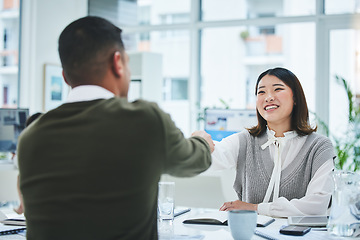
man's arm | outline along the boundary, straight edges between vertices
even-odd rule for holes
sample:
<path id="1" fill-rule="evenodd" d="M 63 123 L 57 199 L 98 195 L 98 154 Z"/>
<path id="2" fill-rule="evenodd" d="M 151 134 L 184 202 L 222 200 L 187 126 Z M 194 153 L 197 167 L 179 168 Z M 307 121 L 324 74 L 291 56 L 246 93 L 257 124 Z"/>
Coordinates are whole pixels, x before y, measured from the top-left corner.
<path id="1" fill-rule="evenodd" d="M 202 138 L 205 139 L 209 146 L 211 154 L 212 152 L 213 154 L 215 144 L 214 143 L 210 135 L 211 134 L 209 134 L 204 131 L 196 131 L 194 132 L 193 132 L 191 136 L 193 137 L 197 136 Z"/>
<path id="2" fill-rule="evenodd" d="M 211 151 L 213 151 L 214 147 L 211 137 L 204 134 L 201 136 L 196 136 L 186 139 L 183 134 L 175 125 L 170 116 L 159 109 L 158 114 L 162 122 L 164 135 L 166 158 L 164 165 L 164 172 L 174 176 L 183 177 L 190 177 L 198 174 L 206 170 L 211 165 Z"/>

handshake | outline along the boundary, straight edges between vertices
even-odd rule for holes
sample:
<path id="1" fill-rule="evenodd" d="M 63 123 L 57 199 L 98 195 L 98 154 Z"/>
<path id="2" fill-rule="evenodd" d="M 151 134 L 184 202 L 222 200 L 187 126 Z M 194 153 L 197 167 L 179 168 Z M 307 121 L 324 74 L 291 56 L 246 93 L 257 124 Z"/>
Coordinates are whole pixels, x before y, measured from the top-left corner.
<path id="1" fill-rule="evenodd" d="M 211 154 L 214 150 L 214 147 L 215 145 L 211 137 L 207 132 L 203 131 L 196 131 L 194 132 L 193 132 L 191 136 L 193 137 L 196 136 L 204 138 L 208 144 L 210 148 Z"/>

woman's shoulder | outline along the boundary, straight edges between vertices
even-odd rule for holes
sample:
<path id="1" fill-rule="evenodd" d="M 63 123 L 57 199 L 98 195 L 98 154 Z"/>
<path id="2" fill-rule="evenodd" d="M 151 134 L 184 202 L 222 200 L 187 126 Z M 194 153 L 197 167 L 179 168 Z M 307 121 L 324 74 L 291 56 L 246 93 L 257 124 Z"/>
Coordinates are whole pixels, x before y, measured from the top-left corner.
<path id="1" fill-rule="evenodd" d="M 317 149 L 322 151 L 326 151 L 330 150 L 332 153 L 334 150 L 333 144 L 332 142 L 328 137 L 318 133 L 312 133 L 310 134 L 309 134 L 306 140 L 305 145 L 310 146 L 312 146 L 312 148 Z"/>
<path id="2" fill-rule="evenodd" d="M 267 136 L 266 132 L 261 134 L 257 136 L 252 135 L 248 130 L 244 130 L 239 133 L 238 134 L 239 140 L 242 142 L 247 142 L 251 144 L 254 144 L 256 142 L 266 142 L 267 138 Z"/>
<path id="3" fill-rule="evenodd" d="M 314 132 L 312 133 L 308 135 L 307 134 L 307 138 L 313 141 L 323 142 L 324 141 L 331 142 L 331 140 L 326 136 L 319 133 Z"/>
<path id="4" fill-rule="evenodd" d="M 240 139 L 245 139 L 243 140 L 248 139 L 254 138 L 249 132 L 248 130 L 244 129 L 244 130 L 238 133 L 237 134 Z"/>

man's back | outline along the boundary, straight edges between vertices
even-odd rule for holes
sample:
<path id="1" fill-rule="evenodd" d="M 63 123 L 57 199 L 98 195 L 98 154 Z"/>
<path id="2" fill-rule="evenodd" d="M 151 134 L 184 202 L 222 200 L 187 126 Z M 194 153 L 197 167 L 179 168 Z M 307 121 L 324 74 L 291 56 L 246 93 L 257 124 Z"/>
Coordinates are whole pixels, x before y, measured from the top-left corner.
<path id="1" fill-rule="evenodd" d="M 191 176 L 205 170 L 210 165 L 210 154 L 207 143 L 201 138 L 184 139 L 182 134 L 174 125 L 170 118 L 155 105 L 143 101 L 128 103 L 126 99 L 112 98 L 107 100 L 97 100 L 65 104 L 43 116 L 25 131 L 19 141 L 19 164 L 21 175 L 21 189 L 24 196 L 28 231 L 28 239 L 157 239 L 156 219 L 157 201 L 157 184 L 161 174 L 165 172 L 180 176 Z"/>

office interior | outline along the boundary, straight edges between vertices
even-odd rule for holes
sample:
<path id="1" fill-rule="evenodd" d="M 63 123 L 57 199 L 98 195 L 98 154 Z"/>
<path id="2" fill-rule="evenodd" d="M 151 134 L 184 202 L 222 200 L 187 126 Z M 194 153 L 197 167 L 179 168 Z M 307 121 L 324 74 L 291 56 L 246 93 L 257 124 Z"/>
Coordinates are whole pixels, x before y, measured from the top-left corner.
<path id="1" fill-rule="evenodd" d="M 78 18 L 89 15 L 102 16 L 122 28 L 125 47 L 130 57 L 131 81 L 129 101 L 139 98 L 157 102 L 163 110 L 169 113 L 178 127 L 189 137 L 194 130 L 205 128 L 204 110 L 210 108 L 255 110 L 255 82 L 259 74 L 267 69 L 278 66 L 288 68 L 297 75 L 304 89 L 313 123 L 317 117 L 328 126 L 331 134 L 342 137 L 348 125 L 347 112 L 348 106 L 347 93 L 336 79 L 336 75 L 346 80 L 354 93 L 354 103 L 359 105 L 360 93 L 360 0 L 276 0 L 272 1 L 260 0 L 55 0 L 0 0 L 0 32 L 3 36 L 0 40 L 1 59 L 0 74 L 0 108 L 27 108 L 30 113 L 45 112 L 59 105 L 64 101 L 69 88 L 63 83 L 53 85 L 52 79 L 61 77 L 61 66 L 57 50 L 58 36 L 66 25 Z M 224 201 L 236 199 L 236 195 L 232 188 L 235 172 L 231 170 L 226 172 L 206 173 L 194 178 L 178 179 L 165 175 L 163 179 L 176 182 L 177 190 L 176 200 L 179 205 L 218 208 Z M 0 202 L 17 200 L 16 184 L 17 170 L 8 164 L 0 164 Z M 54 98 L 52 91 L 62 92 Z"/>

